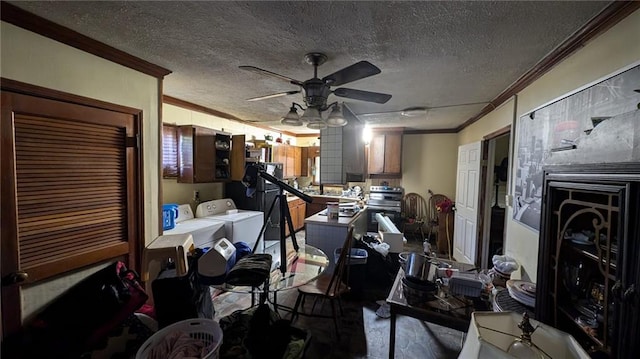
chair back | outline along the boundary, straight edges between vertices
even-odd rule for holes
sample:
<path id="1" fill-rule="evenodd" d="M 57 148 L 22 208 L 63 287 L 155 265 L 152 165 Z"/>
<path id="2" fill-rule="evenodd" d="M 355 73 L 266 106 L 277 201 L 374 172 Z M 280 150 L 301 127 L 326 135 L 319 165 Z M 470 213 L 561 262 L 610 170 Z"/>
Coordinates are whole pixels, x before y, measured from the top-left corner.
<path id="1" fill-rule="evenodd" d="M 404 196 L 402 204 L 402 211 L 404 214 L 405 218 L 413 218 L 419 221 L 424 219 L 427 215 L 427 211 L 426 202 L 424 198 L 419 194 L 415 193 L 409 193 Z"/>
<path id="2" fill-rule="evenodd" d="M 432 190 L 428 190 L 430 197 L 428 203 L 428 215 L 427 213 L 429 223 L 437 225 L 438 221 L 438 213 L 436 205 L 441 202 L 448 199 L 447 195 L 439 194 L 434 194 Z"/>
<path id="3" fill-rule="evenodd" d="M 354 228 L 353 226 L 349 228 L 347 236 L 344 242 L 334 271 L 330 282 L 325 295 L 330 296 L 334 293 L 337 293 L 343 283 L 343 278 L 347 279 L 344 282 L 348 282 L 350 256 L 349 256 L 352 245 L 353 237 L 353 232 Z"/>

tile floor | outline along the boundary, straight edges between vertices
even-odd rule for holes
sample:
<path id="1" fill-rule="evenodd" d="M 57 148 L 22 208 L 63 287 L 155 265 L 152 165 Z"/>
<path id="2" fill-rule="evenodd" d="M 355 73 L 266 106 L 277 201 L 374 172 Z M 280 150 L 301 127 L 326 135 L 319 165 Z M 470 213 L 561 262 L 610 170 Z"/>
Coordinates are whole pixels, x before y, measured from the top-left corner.
<path id="1" fill-rule="evenodd" d="M 366 290 L 361 296 L 349 296 L 343 300 L 344 314 L 338 321 L 340 336 L 335 334 L 332 319 L 314 318 L 301 316 L 293 325 L 307 331 L 310 337 L 306 352 L 306 358 L 388 358 L 389 342 L 389 320 L 377 316 L 376 312 L 386 297 L 385 290 Z M 399 316 L 396 323 L 396 358 L 457 358 L 464 340 L 464 333 L 408 317 Z M 214 302 L 217 320 L 236 311 L 250 307 L 251 299 L 249 294 L 233 293 L 215 293 Z M 278 294 L 278 304 L 292 307 L 298 293 L 294 289 Z M 405 246 L 405 250 L 422 250 L 422 242 L 412 239 Z M 286 311 L 280 309 L 279 314 L 287 320 L 291 315 Z M 330 305 L 319 307 L 329 315 Z M 304 230 L 297 234 L 298 240 L 304 239 Z"/>

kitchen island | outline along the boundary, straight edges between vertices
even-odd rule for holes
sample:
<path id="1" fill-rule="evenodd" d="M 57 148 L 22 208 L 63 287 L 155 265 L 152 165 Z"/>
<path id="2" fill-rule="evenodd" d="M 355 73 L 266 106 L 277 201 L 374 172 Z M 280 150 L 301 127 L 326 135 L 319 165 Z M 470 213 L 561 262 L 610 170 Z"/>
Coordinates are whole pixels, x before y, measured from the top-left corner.
<path id="1" fill-rule="evenodd" d="M 354 235 L 365 235 L 367 224 L 366 206 L 351 216 L 341 216 L 337 219 L 330 219 L 322 212 L 313 215 L 305 219 L 306 235 L 306 243 L 322 250 L 329 258 L 330 263 L 327 271 L 332 272 L 335 265 L 334 253 L 335 249 L 342 247 L 347 234 L 350 227 L 354 226 Z"/>

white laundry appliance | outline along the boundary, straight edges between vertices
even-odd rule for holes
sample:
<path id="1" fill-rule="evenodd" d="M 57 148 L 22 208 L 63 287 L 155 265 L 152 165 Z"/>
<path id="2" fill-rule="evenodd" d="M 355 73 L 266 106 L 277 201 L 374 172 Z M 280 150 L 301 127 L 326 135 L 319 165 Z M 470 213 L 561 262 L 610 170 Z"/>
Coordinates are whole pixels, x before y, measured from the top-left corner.
<path id="1" fill-rule="evenodd" d="M 193 238 L 194 246 L 197 248 L 213 247 L 215 241 L 225 237 L 225 222 L 221 220 L 218 220 L 195 218 L 192 210 L 189 204 L 184 204 L 178 206 L 178 216 L 176 219 L 176 224 L 173 229 L 163 231 L 163 235 L 185 234 L 190 233 Z"/>
<path id="2" fill-rule="evenodd" d="M 198 205 L 196 209 L 196 217 L 202 219 L 221 221 L 225 222 L 225 228 L 226 238 L 233 243 L 242 242 L 247 243 L 252 250 L 258 239 L 258 236 L 264 223 L 264 213 L 260 211 L 244 210 L 238 209 L 232 199 L 227 198 L 204 202 Z M 261 235 L 258 248 L 255 251 L 260 253 L 264 251 L 264 247 L 263 235 Z"/>

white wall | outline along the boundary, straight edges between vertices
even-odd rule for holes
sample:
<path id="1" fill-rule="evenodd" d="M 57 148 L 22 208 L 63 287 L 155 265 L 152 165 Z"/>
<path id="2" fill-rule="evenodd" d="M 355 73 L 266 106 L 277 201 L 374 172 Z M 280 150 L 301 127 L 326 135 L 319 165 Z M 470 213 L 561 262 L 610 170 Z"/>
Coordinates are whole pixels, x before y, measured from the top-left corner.
<path id="1" fill-rule="evenodd" d="M 0 27 L 1 44 L 0 75 L 5 78 L 125 106 L 141 109 L 143 114 L 142 124 L 144 200 L 143 206 L 144 218 L 145 243 L 148 243 L 159 234 L 159 143 L 158 98 L 159 80 L 153 77 L 122 66 L 1 21 Z M 67 287 L 97 268 L 97 267 L 76 272 L 71 275 L 49 281 L 41 285 L 33 286 L 23 292 L 23 314 L 27 316 Z"/>
<path id="2" fill-rule="evenodd" d="M 605 33 L 596 38 L 518 94 L 516 113 L 516 118 L 552 100 L 562 97 L 567 93 L 604 77 L 640 60 L 640 41 L 637 41 L 640 30 L 640 11 L 636 11 Z M 528 278 L 535 282 L 537 278 L 538 242 L 538 233 L 512 220 L 513 214 L 512 208 L 508 207 L 506 212 L 507 220 L 505 249 L 507 254 L 517 259 L 521 265 L 523 277 Z M 514 102 L 512 99 L 507 106 L 502 106 L 459 133 L 459 143 L 464 144 L 479 140 L 485 135 L 509 124 L 513 120 L 512 108 Z M 513 168 L 509 176 L 514 177 Z M 511 194 L 514 189 L 512 184 L 510 190 Z"/>

